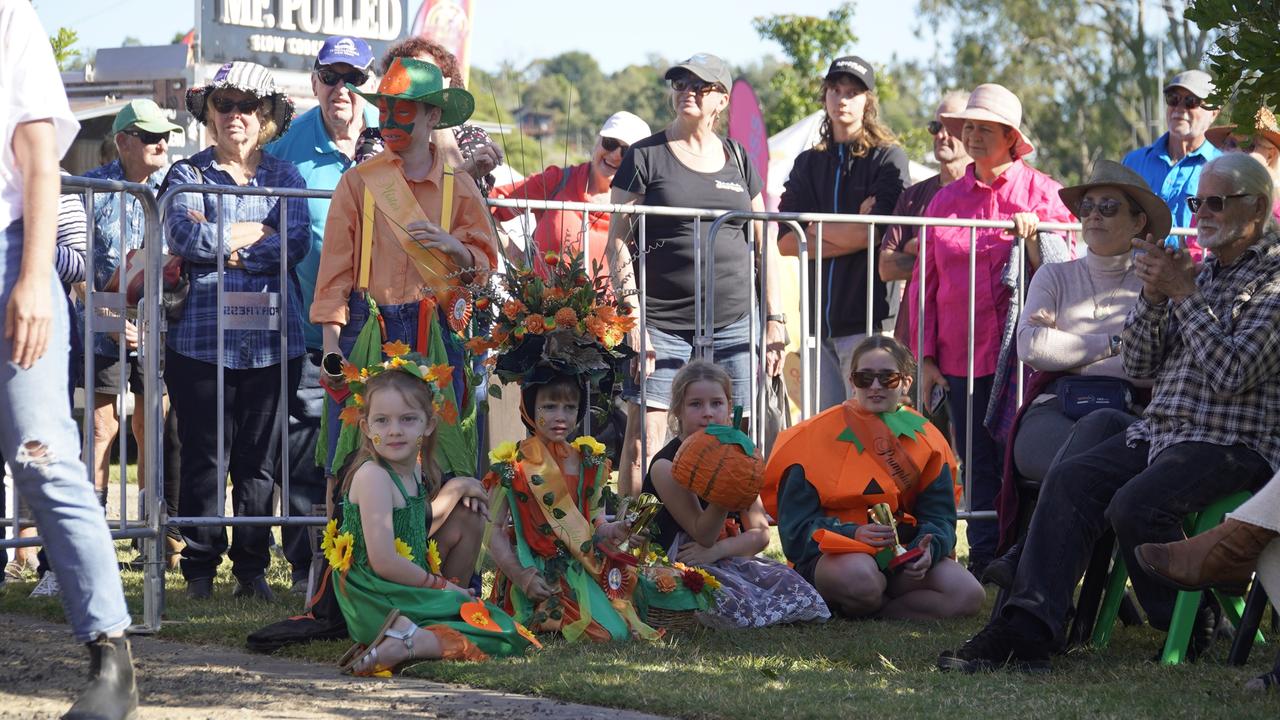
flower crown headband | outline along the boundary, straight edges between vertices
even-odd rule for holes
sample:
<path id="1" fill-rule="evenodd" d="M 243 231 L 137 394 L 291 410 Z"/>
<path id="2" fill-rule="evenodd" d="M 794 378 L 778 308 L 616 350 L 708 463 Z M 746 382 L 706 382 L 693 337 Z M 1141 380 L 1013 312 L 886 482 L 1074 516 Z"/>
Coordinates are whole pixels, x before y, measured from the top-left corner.
<path id="1" fill-rule="evenodd" d="M 447 364 L 430 365 L 425 358 L 418 353 L 410 352 L 410 346 L 400 341 L 383 343 L 382 352 L 388 356 L 387 360 L 361 369 L 346 361 L 342 365 L 342 373 L 352 394 L 355 403 L 343 409 L 339 417 L 345 425 L 358 425 L 361 410 L 365 405 L 364 396 L 370 379 L 391 371 L 399 370 L 425 383 L 431 393 L 433 409 L 444 416 L 449 413 L 441 391 L 451 384 L 454 368 Z"/>

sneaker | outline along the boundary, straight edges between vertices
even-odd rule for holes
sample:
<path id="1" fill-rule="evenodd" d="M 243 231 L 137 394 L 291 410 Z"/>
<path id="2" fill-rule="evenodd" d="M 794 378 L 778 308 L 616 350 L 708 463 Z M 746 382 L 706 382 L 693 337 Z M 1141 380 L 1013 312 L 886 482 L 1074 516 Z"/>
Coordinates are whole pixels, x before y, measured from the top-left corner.
<path id="1" fill-rule="evenodd" d="M 264 576 L 261 575 L 248 581 L 239 581 L 233 592 L 233 597 L 239 598 L 248 597 L 253 597 L 268 602 L 273 602 L 275 599 L 274 594 L 270 588 Z"/>
<path id="2" fill-rule="evenodd" d="M 1008 666 L 1023 672 L 1036 673 L 1048 672 L 1051 668 L 1048 646 L 1024 638 L 1003 618 L 995 618 L 986 627 L 957 650 L 949 650 L 939 654 L 936 667 L 944 671 L 956 670 L 967 673 L 996 670 Z"/>
<path id="3" fill-rule="evenodd" d="M 41 578 L 30 594 L 29 598 L 57 597 L 60 593 L 60 587 L 54 571 L 48 570 Z"/>
<path id="4" fill-rule="evenodd" d="M 187 582 L 186 594 L 190 599 L 199 600 L 207 600 L 212 598 L 213 590 L 213 578 L 199 578 L 197 579 L 189 579 Z"/>
<path id="5" fill-rule="evenodd" d="M 988 563 L 982 573 L 980 579 L 983 584 L 993 584 L 1004 589 L 1011 589 L 1014 581 L 1022 549 L 1020 544 L 1015 544 L 1003 555 Z"/>

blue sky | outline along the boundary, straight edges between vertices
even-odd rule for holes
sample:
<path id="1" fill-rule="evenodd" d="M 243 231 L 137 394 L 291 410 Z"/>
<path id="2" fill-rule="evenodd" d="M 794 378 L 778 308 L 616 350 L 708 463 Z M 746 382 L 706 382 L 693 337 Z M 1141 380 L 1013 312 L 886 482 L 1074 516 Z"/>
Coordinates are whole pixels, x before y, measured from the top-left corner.
<path id="1" fill-rule="evenodd" d="M 713 52 L 736 64 L 745 64 L 769 54 L 780 56 L 777 45 L 760 40 L 750 24 L 753 17 L 784 12 L 824 16 L 839 0 L 653 0 L 626 5 L 557 0 L 476 0 L 475 31 L 472 38 L 473 66 L 493 71 L 504 59 L 520 67 L 530 61 L 569 50 L 581 50 L 593 55 L 607 73 L 631 64 L 645 62 L 651 53 L 676 60 L 700 51 Z M 80 33 L 79 48 L 116 47 L 130 34 L 146 44 L 167 44 L 176 32 L 187 32 L 194 24 L 196 0 L 35 0 L 37 12 L 49 32 L 66 25 Z M 896 52 L 900 58 L 928 59 L 934 55 L 935 38 L 929 29 L 917 38 L 914 0 L 898 3 L 864 0 L 858 4 L 854 31 L 861 38 L 854 51 L 876 64 L 884 64 Z M 418 0 L 410 0 L 411 13 L 417 9 Z"/>

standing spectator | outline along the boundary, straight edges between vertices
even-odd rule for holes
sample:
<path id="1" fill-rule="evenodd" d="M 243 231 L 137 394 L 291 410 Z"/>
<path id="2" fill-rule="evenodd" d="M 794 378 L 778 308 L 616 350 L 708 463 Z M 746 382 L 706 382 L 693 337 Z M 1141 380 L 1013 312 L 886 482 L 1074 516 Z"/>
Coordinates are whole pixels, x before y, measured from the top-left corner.
<path id="1" fill-rule="evenodd" d="M 1247 153 L 1266 167 L 1274 183 L 1280 186 L 1280 127 L 1273 112 L 1267 108 L 1263 107 L 1258 110 L 1252 131 L 1242 129 L 1238 130 L 1236 125 L 1229 125 L 1210 128 L 1205 134 L 1207 139 L 1222 152 L 1242 152 Z M 1272 208 L 1272 216 L 1280 222 L 1280 198 Z"/>
<path id="2" fill-rule="evenodd" d="M 908 158 L 892 132 L 880 119 L 874 67 L 858 56 L 847 56 L 834 60 L 824 78 L 822 100 L 825 111 L 817 146 L 797 156 L 778 207 L 783 212 L 802 212 L 891 214 L 909 178 Z M 876 275 L 868 288 L 868 265 L 877 261 L 868 254 L 868 225 L 831 223 L 822 226 L 822 268 L 816 266 L 818 227 L 816 223 L 805 228 L 812 259 L 808 266 L 810 294 L 808 301 L 812 326 L 801 329 L 806 336 L 817 334 L 820 339 L 821 370 L 819 403 L 822 410 L 840 404 L 853 393 L 848 381 L 853 348 L 888 316 L 888 301 L 885 283 Z M 778 243 L 781 254 L 798 256 L 798 240 L 788 225 L 781 225 Z M 867 327 L 867 302 L 871 302 L 871 327 Z"/>
<path id="3" fill-rule="evenodd" d="M 281 393 L 292 393 L 299 383 L 304 348 L 299 311 L 301 299 L 295 273 L 281 288 L 280 262 L 293 269 L 310 251 L 309 216 L 305 199 L 288 200 L 288 237 L 281 235 L 281 200 L 268 196 L 231 197 L 220 203 L 212 194 L 184 193 L 176 198 L 165 218 L 171 252 L 184 258 L 192 284 L 182 317 L 171 323 L 167 339 L 167 375 L 181 440 L 182 489 L 178 508 L 184 517 L 212 517 L 224 512 L 217 504 L 219 478 L 218 433 L 225 438 L 222 466 L 230 472 L 235 515 L 264 516 L 272 514 L 273 492 L 279 470 Z M 239 187 L 302 188 L 305 184 L 294 165 L 263 151 L 261 147 L 290 125 L 294 107 L 266 67 L 238 60 L 222 66 L 208 85 L 187 91 L 186 109 L 206 127 L 214 145 L 171 167 L 165 185 L 206 184 Z M 219 281 L 227 293 L 287 293 L 287 313 L 277 330 L 225 329 L 222 357 L 217 356 L 216 318 L 224 312 L 219 301 Z M 228 544 L 224 527 L 187 527 L 181 564 L 190 598 L 205 599 L 212 597 L 213 579 Z M 273 599 L 264 575 L 269 563 L 269 527 L 234 527 L 229 555 L 238 584 L 233 595 Z M 224 426 L 217 427 L 218 375 L 223 372 Z M 288 387 L 281 387 L 281 363 L 288 363 Z M 282 355 L 280 332 L 287 332 L 287 354 Z M 220 255 L 224 271 L 217 273 Z"/>
<path id="4" fill-rule="evenodd" d="M 1200 70 L 1186 70 L 1174 76 L 1164 88 L 1168 131 L 1150 145 L 1128 152 L 1122 163 L 1139 173 L 1154 192 L 1166 202 L 1172 214 L 1174 227 L 1190 227 L 1193 223 L 1193 214 L 1186 205 L 1186 199 L 1196 194 L 1200 175 L 1204 166 L 1222 153 L 1211 143 L 1206 142 L 1205 134 L 1218 115 L 1219 110 L 1210 108 L 1203 103 L 1215 89 L 1210 75 Z M 1198 260 L 1202 251 L 1193 238 L 1186 238 L 1193 257 Z"/>
<path id="5" fill-rule="evenodd" d="M 621 111 L 609 117 L 600 130 L 589 161 L 570 167 L 550 166 L 543 171 L 511 184 L 495 188 L 493 197 L 519 200 L 608 203 L 610 199 L 610 185 L 629 147 L 652 134 L 648 124 L 632 113 Z M 585 229 L 581 211 L 533 210 L 538 225 L 533 236 L 539 255 L 552 252 L 582 251 L 585 245 L 588 250 L 586 269 L 591 273 L 597 262 L 603 269 L 610 221 L 610 213 L 594 212 L 589 214 L 589 221 Z M 493 214 L 498 220 L 507 221 L 520 215 L 525 211 L 515 208 L 493 208 Z"/>
<path id="6" fill-rule="evenodd" d="M 1280 465 L 1280 436 L 1275 432 L 1274 409 L 1280 406 L 1280 339 L 1274 329 L 1280 320 L 1280 235 L 1270 217 L 1274 188 L 1264 167 L 1238 153 L 1210 160 L 1199 182 L 1199 194 L 1187 202 L 1195 212 L 1202 246 L 1213 254 L 1198 267 L 1184 250 L 1163 247 L 1160 237 L 1133 238 L 1135 273 L 1144 284 L 1121 337 L 1124 372 L 1131 377 L 1155 379 L 1151 401 L 1140 420 L 1087 451 L 1065 458 L 1049 470 L 1034 512 L 1011 595 L 1000 613 L 958 650 L 942 652 L 937 662 L 941 669 L 971 672 L 1010 665 L 1040 671 L 1050 668 L 1049 650 L 1064 629 L 1075 589 L 1101 536 L 1113 527 L 1134 588 L 1153 628 L 1169 628 L 1176 592 L 1151 578 L 1134 557 L 1137 545 L 1181 540 L 1183 518 L 1234 492 L 1259 488 Z M 1189 654 L 1193 659 L 1207 648 L 1217 624 L 1216 604 L 1204 602 L 1195 622 Z M 1098 410 L 1080 422 L 1104 419 L 1118 411 Z"/>
<path id="7" fill-rule="evenodd" d="M 968 91 L 959 90 L 946 93 L 927 127 L 933 138 L 934 156 L 940 164 L 939 173 L 904 190 L 893 211 L 894 215 L 919 217 L 923 215 L 929 203 L 941 188 L 962 177 L 971 159 L 966 151 L 959 135 L 951 134 L 941 119 L 943 113 L 963 112 L 969 97 Z M 909 280 L 904 291 L 895 326 L 895 337 L 903 344 L 915 350 L 918 337 L 916 316 L 918 301 L 918 277 L 917 262 L 920 228 L 916 226 L 892 225 L 887 230 L 879 259 L 879 274 L 884 282 Z M 916 407 L 926 407 L 927 399 Z"/>
<path id="8" fill-rule="evenodd" d="M 63 605 L 75 639 L 87 644 L 91 658 L 90 684 L 65 717 L 118 719 L 133 715 L 138 699 L 126 630 L 130 624 L 109 531 L 81 461 L 76 429 L 67 405 L 49 400 L 67 393 L 68 315 L 60 286 L 53 274 L 59 186 L 58 161 L 78 133 L 45 32 L 30 3 L 20 0 L 0 0 L 0 227 L 5 228 L 0 255 L 0 301 L 6 309 L 0 356 L 10 359 L 0 380 L 0 450 L 10 462 L 17 490 L 40 526 L 53 569 L 64 578 Z"/>
<path id="9" fill-rule="evenodd" d="M 120 430 L 118 397 L 133 394 L 135 411 L 131 416 L 131 430 L 138 447 L 138 476 L 141 489 L 145 476 L 145 441 L 143 405 L 143 378 L 137 350 L 139 339 L 137 326 L 126 318 L 123 339 L 126 345 L 125 364 L 121 366 L 116 335 L 96 333 L 94 343 L 94 439 L 92 465 L 95 487 L 105 503 L 111 461 L 109 452 Z M 86 173 L 85 177 L 145 184 L 155 192 L 163 179 L 169 163 L 167 145 L 171 133 L 182 129 L 167 119 L 163 110 L 150 99 L 130 101 L 116 116 L 112 124 L 113 142 L 118 158 Z M 129 193 L 97 193 L 92 208 L 94 227 L 94 288 L 102 291 L 121 270 L 122 255 L 142 248 L 145 231 L 142 203 Z M 168 516 L 177 516 L 179 474 L 166 467 L 164 493 Z M 182 545 L 181 534 L 172 527 L 166 539 L 166 555 L 171 567 L 175 567 Z M 177 433 L 166 423 L 166 455 L 177 448 L 169 436 Z M 167 395 L 161 405 L 167 413 Z M 125 223 L 122 236 L 121 215 Z"/>
<path id="10" fill-rule="evenodd" d="M 974 295 L 973 418 L 966 414 L 967 381 L 970 229 L 932 228 L 927 250 L 926 292 L 920 397 L 929 399 L 936 384 L 947 388 L 958 450 L 965 453 L 967 435 L 972 430 L 972 456 L 962 457 L 972 510 L 992 510 L 1000 481 L 999 460 L 1003 455 L 997 440 L 984 421 L 984 414 L 1008 376 L 1000 357 L 1009 358 L 1016 315 L 1011 312 L 1011 298 L 1024 263 L 1016 252 L 1017 240 L 1001 229 L 976 230 L 976 282 Z M 1020 159 L 1034 149 L 1020 129 L 1022 109 L 1019 99 L 1002 85 L 982 84 L 971 93 L 965 111 L 940 115 L 950 134 L 960 136 L 972 160 L 963 177 L 938 191 L 924 215 L 940 218 L 1013 221 L 1015 235 L 1024 239 L 1030 268 L 1039 267 L 1045 242 L 1053 242 L 1037 229 L 1038 221 L 1069 222 L 1072 217 L 1058 196 L 1059 184 Z M 996 550 L 998 530 L 993 520 L 969 520 L 970 569 L 978 577 Z"/>
<path id="11" fill-rule="evenodd" d="M 356 37 L 336 36 L 327 38 L 318 53 L 311 76 L 311 88 L 319 104 L 293 121 L 289 131 L 266 147 L 266 151 L 295 165 L 309 189 L 333 191 L 343 173 L 354 164 L 357 143 L 363 130 L 377 126 L 377 110 L 346 86 L 347 82 L 359 88 L 368 82 L 374 57 L 368 42 Z M 330 198 L 311 198 L 307 200 L 310 222 L 309 253 L 295 269 L 302 296 L 300 313 L 307 356 L 303 361 L 300 385 L 290 402 L 290 497 L 281 501 L 290 503 L 290 515 L 311 516 L 314 506 L 325 503 L 325 473 L 314 460 L 324 406 L 324 392 L 320 384 L 320 365 L 323 349 L 321 329 L 308 321 L 316 283 Z M 281 529 L 285 555 L 292 567 L 292 591 L 305 594 L 312 552 L 305 528 L 287 527 Z"/>
<path id="12" fill-rule="evenodd" d="M 638 289 L 642 282 L 646 290 L 647 327 L 637 326 L 628 334 L 627 345 L 646 354 L 638 358 L 635 377 L 624 387 L 623 396 L 629 403 L 627 428 L 619 471 L 619 489 L 622 494 L 639 494 L 643 479 L 640 469 L 640 434 L 644 431 L 650 458 L 666 443 L 672 379 L 692 354 L 695 294 L 702 287 L 694 272 L 694 247 L 706 238 L 697 231 L 698 222 L 690 217 L 653 216 L 646 219 L 646 277 L 638 278 L 639 264 L 634 261 L 638 237 L 628 217 L 616 214 L 611 221 L 608 258 L 620 309 L 638 317 Z M 727 63 L 714 55 L 699 53 L 666 71 L 665 79 L 670 82 L 675 119 L 662 130 L 632 146 L 613 180 L 612 203 L 764 212 L 761 178 L 740 144 L 716 134 L 717 121 L 728 108 L 732 77 Z M 749 408 L 753 390 L 749 371 L 751 339 L 749 335 L 754 291 L 747 279 L 753 262 L 768 263 L 766 298 L 766 373 L 771 376 L 779 373 L 785 330 L 773 253 L 766 245 L 762 226 L 755 227 L 760 256 L 753 259 L 743 221 L 730 221 L 719 231 L 714 250 L 713 360 L 733 377 L 734 393 Z M 642 407 L 639 381 L 643 374 L 646 406 Z"/>

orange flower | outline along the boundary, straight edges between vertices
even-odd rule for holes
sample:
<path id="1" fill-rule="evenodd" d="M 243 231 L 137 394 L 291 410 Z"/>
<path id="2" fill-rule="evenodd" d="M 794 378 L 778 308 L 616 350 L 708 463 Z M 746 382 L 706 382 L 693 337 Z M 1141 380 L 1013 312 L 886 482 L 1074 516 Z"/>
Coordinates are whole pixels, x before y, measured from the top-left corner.
<path id="1" fill-rule="evenodd" d="M 663 593 L 668 593 L 674 591 L 677 585 L 674 579 L 669 574 L 662 574 L 656 578 L 655 583 L 658 590 Z"/>
<path id="2" fill-rule="evenodd" d="M 351 405 L 344 408 L 340 413 L 339 417 L 344 425 L 353 426 L 358 425 L 360 418 L 360 408 L 355 405 Z"/>
<path id="3" fill-rule="evenodd" d="M 465 348 L 474 355 L 481 355 L 494 348 L 498 347 L 498 343 L 492 341 L 486 338 L 480 337 L 475 337 L 463 344 Z"/>
<path id="4" fill-rule="evenodd" d="M 401 341 L 383 343 L 382 350 L 389 358 L 395 358 L 409 353 L 411 349 L 408 345 Z"/>
<path id="5" fill-rule="evenodd" d="M 602 320 L 610 323 L 616 321 L 617 315 L 613 306 L 605 304 L 606 305 L 598 305 L 593 308 L 593 312 Z"/>
<path id="6" fill-rule="evenodd" d="M 525 305 L 519 300 L 513 299 L 504 303 L 503 309 L 503 313 L 508 319 L 513 320 L 522 312 L 526 310 Z"/>
<path id="7" fill-rule="evenodd" d="M 443 389 L 448 386 L 452 379 L 453 367 L 447 364 L 432 365 L 426 372 L 423 377 L 424 381 L 435 383 L 438 388 Z"/>
<path id="8" fill-rule="evenodd" d="M 563 307 L 556 312 L 554 317 L 557 327 L 562 328 L 571 328 L 577 324 L 578 320 L 576 312 L 570 307 Z"/>
<path id="9" fill-rule="evenodd" d="M 524 321 L 524 328 L 529 332 L 536 334 L 542 334 L 547 329 L 544 317 L 540 314 L 535 314 L 527 315 Z"/>
<path id="10" fill-rule="evenodd" d="M 510 333 L 502 327 L 496 326 L 492 330 L 491 335 L 493 342 L 499 345 L 506 342 L 509 339 Z"/>
<path id="11" fill-rule="evenodd" d="M 474 628 L 495 632 L 501 632 L 500 626 L 494 621 L 484 602 L 480 601 L 472 601 L 463 604 L 460 608 L 459 613 L 462 620 Z"/>
<path id="12" fill-rule="evenodd" d="M 516 622 L 515 625 L 517 632 L 537 649 L 542 649 L 542 645 L 530 630 L 518 622 Z"/>
<path id="13" fill-rule="evenodd" d="M 443 404 L 440 410 L 440 416 L 448 425 L 456 425 L 458 421 L 458 411 L 456 405 L 451 401 L 446 400 Z"/>
<path id="14" fill-rule="evenodd" d="M 544 294 L 544 299 L 548 301 L 560 300 L 568 296 L 568 292 L 559 287 L 551 287 L 546 290 Z"/>
<path id="15" fill-rule="evenodd" d="M 361 380 L 361 374 L 359 369 L 350 363 L 344 361 L 342 368 L 342 375 L 347 382 L 357 382 Z"/>
<path id="16" fill-rule="evenodd" d="M 587 316 L 584 320 L 584 324 L 589 332 L 598 339 L 602 340 L 608 329 L 608 324 L 593 314 Z"/>

